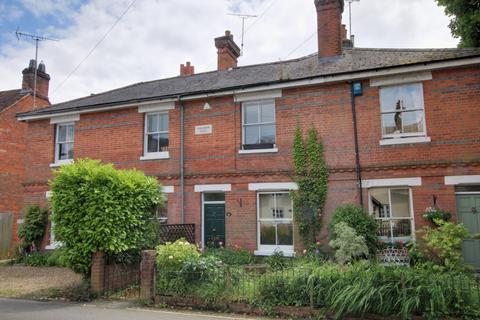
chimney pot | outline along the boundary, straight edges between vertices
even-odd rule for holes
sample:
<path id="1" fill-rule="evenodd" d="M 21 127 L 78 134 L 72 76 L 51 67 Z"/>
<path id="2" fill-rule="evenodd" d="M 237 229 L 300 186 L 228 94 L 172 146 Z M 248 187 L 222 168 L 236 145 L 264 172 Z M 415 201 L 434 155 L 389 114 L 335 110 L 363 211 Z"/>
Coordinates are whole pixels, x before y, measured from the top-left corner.
<path id="1" fill-rule="evenodd" d="M 180 67 L 180 76 L 186 76 L 193 75 L 195 74 L 194 67 L 195 66 L 192 66 L 190 61 L 187 61 L 186 64 L 181 64 Z"/>
<path id="2" fill-rule="evenodd" d="M 41 62 L 38 67 L 36 61 L 32 59 L 29 62 L 29 66 L 22 71 L 23 76 L 22 81 L 22 90 L 29 91 L 33 92 L 35 85 L 35 72 L 37 73 L 36 92 L 37 96 L 48 99 L 49 83 L 50 79 L 50 75 L 46 73 L 45 63 Z"/>
<path id="3" fill-rule="evenodd" d="M 344 0 L 314 0 L 317 12 L 318 34 L 318 51 L 319 57 L 329 57 L 341 55 L 342 51 L 342 41 L 343 33 L 341 21 L 344 5 Z"/>
<path id="4" fill-rule="evenodd" d="M 215 38 L 215 45 L 217 49 L 217 70 L 226 70 L 237 67 L 239 57 L 241 52 L 239 47 L 233 40 L 234 38 L 230 31 L 226 29 L 225 35 L 217 38 Z"/>

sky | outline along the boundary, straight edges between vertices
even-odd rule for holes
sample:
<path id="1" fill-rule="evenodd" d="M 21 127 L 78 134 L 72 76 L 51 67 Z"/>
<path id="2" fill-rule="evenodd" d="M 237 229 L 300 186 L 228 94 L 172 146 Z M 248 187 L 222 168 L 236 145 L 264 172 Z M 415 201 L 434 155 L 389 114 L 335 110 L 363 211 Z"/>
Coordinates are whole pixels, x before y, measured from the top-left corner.
<path id="1" fill-rule="evenodd" d="M 0 91 L 21 87 L 21 72 L 35 56 L 35 43 L 24 38 L 17 39 L 14 31 L 36 34 L 58 40 L 40 42 L 39 55 L 51 77 L 49 97 L 53 104 L 109 90 L 139 82 L 177 76 L 180 64 L 191 60 L 197 73 L 216 70 L 216 51 L 213 38 L 223 35 L 226 29 L 231 30 L 237 43 L 241 42 L 241 18 L 227 14 L 234 13 L 258 15 L 245 21 L 245 41 L 244 54 L 239 60 L 239 66 L 297 58 L 316 52 L 316 12 L 313 0 L 38 0 L 0 0 Z M 449 19 L 434 0 L 361 0 L 352 4 L 352 32 L 355 36 L 355 46 L 367 48 L 436 48 L 455 47 L 459 40 L 453 38 L 448 27 Z M 343 22 L 348 24 L 348 5 L 343 15 Z"/>

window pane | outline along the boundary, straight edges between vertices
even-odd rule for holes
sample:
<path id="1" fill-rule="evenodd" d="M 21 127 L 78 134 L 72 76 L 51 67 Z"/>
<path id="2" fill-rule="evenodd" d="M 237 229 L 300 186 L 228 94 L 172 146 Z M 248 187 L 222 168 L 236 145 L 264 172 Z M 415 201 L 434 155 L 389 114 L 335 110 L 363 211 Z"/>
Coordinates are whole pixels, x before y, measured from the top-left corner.
<path id="1" fill-rule="evenodd" d="M 391 189 L 390 192 L 391 193 L 392 217 L 407 217 L 407 218 L 411 217 L 410 210 L 410 201 L 409 203 L 410 198 L 408 189 Z"/>
<path id="2" fill-rule="evenodd" d="M 293 245 L 293 227 L 292 223 L 281 223 L 277 224 L 277 245 Z"/>
<path id="3" fill-rule="evenodd" d="M 423 100 L 422 89 L 421 84 L 410 84 L 401 86 L 399 91 L 400 97 L 399 97 L 402 101 L 402 106 L 404 110 L 419 109 L 423 109 Z"/>
<path id="4" fill-rule="evenodd" d="M 160 121 L 159 127 L 159 131 L 168 131 L 169 129 L 169 125 L 168 118 L 169 120 L 168 114 L 160 114 L 159 117 L 159 123 Z"/>
<path id="5" fill-rule="evenodd" d="M 423 111 L 413 111 L 411 112 L 404 112 L 402 116 L 403 116 L 403 132 L 406 133 L 412 133 L 423 132 L 424 124 L 424 120 Z"/>
<path id="6" fill-rule="evenodd" d="M 223 193 L 204 193 L 204 201 L 225 201 L 225 194 Z"/>
<path id="7" fill-rule="evenodd" d="M 382 115 L 382 127 L 383 135 L 398 134 L 402 133 L 402 113 L 394 113 L 390 114 L 386 114 Z"/>
<path id="8" fill-rule="evenodd" d="M 74 141 L 74 125 L 70 125 L 66 126 L 67 128 L 67 141 Z"/>
<path id="9" fill-rule="evenodd" d="M 260 219 L 273 219 L 279 214 L 276 210 L 274 206 L 274 198 L 273 194 L 260 194 L 259 197 L 259 211 L 260 209 L 259 215 Z"/>
<path id="10" fill-rule="evenodd" d="M 261 131 L 261 138 L 260 143 L 269 143 L 274 144 L 275 142 L 275 125 L 264 125 L 260 127 Z"/>
<path id="11" fill-rule="evenodd" d="M 293 213 L 292 206 L 292 202 L 288 193 L 278 193 L 277 195 L 276 193 L 277 214 L 277 218 L 286 219 L 292 219 Z"/>
<path id="12" fill-rule="evenodd" d="M 66 160 L 73 159 L 73 143 L 62 143 L 58 145 L 58 160 Z"/>
<path id="13" fill-rule="evenodd" d="M 275 223 L 261 222 L 260 225 L 260 244 L 263 245 L 276 245 L 276 240 Z"/>
<path id="14" fill-rule="evenodd" d="M 250 126 L 244 127 L 245 137 L 245 144 L 258 144 L 260 143 L 259 136 L 259 126 L 253 125 L 255 126 Z"/>
<path id="15" fill-rule="evenodd" d="M 159 119 L 160 118 L 158 114 L 150 114 L 152 115 L 147 115 L 147 133 L 159 132 Z"/>
<path id="16" fill-rule="evenodd" d="M 388 189 L 372 189 L 370 192 L 370 197 L 372 212 L 375 218 L 388 218 L 390 215 L 390 210 L 388 193 Z"/>
<path id="17" fill-rule="evenodd" d="M 58 125 L 58 132 L 57 142 L 63 142 L 67 141 L 67 126 L 63 125 Z"/>
<path id="18" fill-rule="evenodd" d="M 382 112 L 395 111 L 398 107 L 400 103 L 401 98 L 400 97 L 400 91 L 398 86 L 394 86 L 396 87 L 389 87 L 381 88 L 380 91 L 380 96 L 381 110 Z"/>
<path id="19" fill-rule="evenodd" d="M 149 134 L 147 137 L 147 152 L 150 153 L 155 152 L 159 152 L 159 145 L 160 135 L 158 134 Z"/>
<path id="20" fill-rule="evenodd" d="M 259 121 L 258 108 L 258 104 L 254 104 L 252 105 L 244 105 L 244 123 L 247 124 L 254 123 L 258 123 Z"/>
<path id="21" fill-rule="evenodd" d="M 168 151 L 169 141 L 168 133 L 161 133 L 163 134 L 158 134 L 159 142 L 159 151 Z"/>
<path id="22" fill-rule="evenodd" d="M 275 105 L 270 102 L 266 103 L 261 105 L 261 117 L 260 121 L 263 123 L 268 122 L 274 122 L 275 120 Z"/>
<path id="23" fill-rule="evenodd" d="M 410 237 L 412 234 L 411 226 L 411 222 L 410 219 L 405 219 L 401 220 L 392 220 L 393 234 L 393 238 L 401 238 Z"/>

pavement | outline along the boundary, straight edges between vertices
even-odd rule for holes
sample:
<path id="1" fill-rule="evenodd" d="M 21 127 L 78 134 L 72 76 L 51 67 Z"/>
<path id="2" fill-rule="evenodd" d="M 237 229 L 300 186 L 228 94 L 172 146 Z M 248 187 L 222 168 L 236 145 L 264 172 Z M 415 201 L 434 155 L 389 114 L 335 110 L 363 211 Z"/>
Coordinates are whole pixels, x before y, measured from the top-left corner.
<path id="1" fill-rule="evenodd" d="M 0 298 L 0 320 L 88 320 L 92 319 L 99 320 L 197 320 L 235 320 L 260 319 L 252 317 L 232 316 L 220 314 L 163 310 L 143 308 L 139 308 L 129 303 L 117 302 L 97 302 L 86 304 L 81 304 L 58 302 L 44 302 L 27 300 Z"/>

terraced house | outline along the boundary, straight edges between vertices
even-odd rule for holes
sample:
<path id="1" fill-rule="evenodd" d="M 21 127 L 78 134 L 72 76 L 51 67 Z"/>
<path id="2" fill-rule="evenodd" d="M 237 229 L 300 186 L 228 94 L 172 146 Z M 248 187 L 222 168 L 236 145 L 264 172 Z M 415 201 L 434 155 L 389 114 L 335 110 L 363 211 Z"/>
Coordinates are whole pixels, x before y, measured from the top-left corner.
<path id="1" fill-rule="evenodd" d="M 196 238 L 199 243 L 218 242 L 245 247 L 259 255 L 268 255 L 277 249 L 291 255 L 300 245 L 292 217 L 292 204 L 288 193 L 297 186 L 292 182 L 292 146 L 295 127 L 299 123 L 304 129 L 316 126 L 325 145 L 327 164 L 330 172 L 325 221 L 337 206 L 346 203 L 363 204 L 381 223 L 381 237 L 385 240 L 408 240 L 423 223 L 422 213 L 434 203 L 443 209 L 452 212 L 473 232 L 478 232 L 480 201 L 480 49 L 371 49 L 355 47 L 341 23 L 344 0 L 315 0 L 318 17 L 318 52 L 298 59 L 264 64 L 236 67 L 240 51 L 229 32 L 214 40 L 218 53 L 218 71 L 195 74 L 192 64 L 181 65 L 181 76 L 137 84 L 59 104 L 41 110 L 19 114 L 17 119 L 28 124 L 24 192 L 25 205 L 45 201 L 52 168 L 86 157 L 114 163 L 118 168 L 136 168 L 158 178 L 168 196 L 168 208 L 162 213 L 168 224 L 193 223 L 197 226 Z M 466 257 L 469 262 L 480 264 L 480 240 L 466 242 Z"/>

